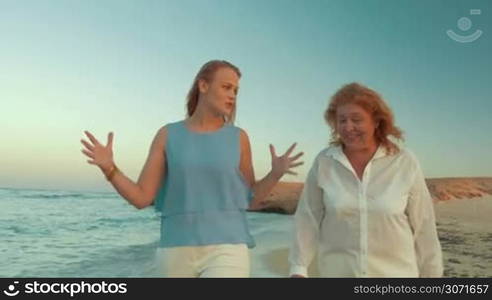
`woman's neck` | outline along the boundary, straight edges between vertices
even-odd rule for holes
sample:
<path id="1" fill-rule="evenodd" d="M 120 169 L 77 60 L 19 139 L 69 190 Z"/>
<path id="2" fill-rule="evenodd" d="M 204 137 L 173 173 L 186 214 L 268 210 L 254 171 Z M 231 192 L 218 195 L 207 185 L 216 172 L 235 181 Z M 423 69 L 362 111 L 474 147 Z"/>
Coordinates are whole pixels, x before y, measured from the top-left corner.
<path id="1" fill-rule="evenodd" d="M 204 131 L 213 131 L 223 127 L 225 122 L 223 116 L 212 114 L 214 113 L 207 112 L 203 110 L 199 110 L 197 106 L 197 109 L 192 116 L 187 119 L 186 121 L 189 127 L 195 130 Z"/>
<path id="2" fill-rule="evenodd" d="M 346 155 L 347 157 L 365 160 L 370 160 L 374 155 L 377 150 L 379 145 L 375 142 L 372 143 L 366 147 L 358 149 L 347 149 L 349 148 L 343 146 L 343 151 Z"/>

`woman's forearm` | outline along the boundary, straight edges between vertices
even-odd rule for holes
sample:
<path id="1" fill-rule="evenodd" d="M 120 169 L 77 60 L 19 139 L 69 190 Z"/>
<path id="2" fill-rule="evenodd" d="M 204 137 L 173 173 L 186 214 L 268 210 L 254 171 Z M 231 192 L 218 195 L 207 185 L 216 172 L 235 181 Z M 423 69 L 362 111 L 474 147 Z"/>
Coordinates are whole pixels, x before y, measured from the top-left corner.
<path id="1" fill-rule="evenodd" d="M 266 198 L 275 185 L 277 184 L 282 176 L 274 174 L 271 170 L 264 178 L 258 181 L 254 184 L 252 188 L 254 193 L 254 197 L 251 203 L 250 208 L 254 210 L 254 209 L 258 209 L 262 207 Z"/>
<path id="2" fill-rule="evenodd" d="M 137 208 L 140 209 L 144 208 L 149 205 L 148 199 L 145 199 L 144 194 L 142 190 L 138 184 L 134 182 L 123 173 L 119 169 L 109 181 L 118 193 L 132 205 Z M 109 171 L 107 170 L 102 170 L 107 177 Z"/>

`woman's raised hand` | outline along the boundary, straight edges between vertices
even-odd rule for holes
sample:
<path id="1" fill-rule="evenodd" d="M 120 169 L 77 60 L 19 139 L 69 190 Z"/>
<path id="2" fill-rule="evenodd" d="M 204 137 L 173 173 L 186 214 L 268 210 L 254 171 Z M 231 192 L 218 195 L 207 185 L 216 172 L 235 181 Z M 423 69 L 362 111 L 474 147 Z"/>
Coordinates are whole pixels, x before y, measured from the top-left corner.
<path id="1" fill-rule="evenodd" d="M 83 131 L 91 142 L 81 139 L 81 143 L 86 147 L 82 151 L 86 156 L 90 158 L 87 162 L 94 165 L 98 166 L 104 172 L 108 171 L 114 165 L 112 148 L 113 144 L 113 134 L 111 131 L 108 135 L 107 142 L 106 146 L 102 145 L 89 131 Z"/>
<path id="2" fill-rule="evenodd" d="M 294 149 L 297 143 L 293 143 L 289 148 L 282 156 L 277 156 L 275 150 L 274 146 L 270 144 L 270 150 L 272 162 L 272 172 L 276 177 L 281 178 L 285 173 L 295 175 L 298 173 L 292 171 L 291 169 L 303 164 L 303 162 L 298 162 L 298 159 L 303 155 L 303 151 L 293 156 L 290 156 Z"/>

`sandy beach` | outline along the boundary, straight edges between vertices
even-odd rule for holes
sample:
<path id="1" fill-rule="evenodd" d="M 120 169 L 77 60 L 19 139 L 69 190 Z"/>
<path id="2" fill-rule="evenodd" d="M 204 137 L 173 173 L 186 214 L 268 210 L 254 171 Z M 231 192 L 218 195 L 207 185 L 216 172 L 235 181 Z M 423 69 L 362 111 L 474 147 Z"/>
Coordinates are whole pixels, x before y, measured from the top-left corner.
<path id="1" fill-rule="evenodd" d="M 484 178 L 437 178 L 425 179 L 433 198 L 438 232 L 443 252 L 445 277 L 488 277 L 492 276 L 492 223 L 491 219 L 492 211 L 492 178 Z M 281 213 L 290 215 L 294 213 L 303 184 L 295 182 L 280 182 L 274 189 L 267 199 L 267 206 L 263 211 Z M 287 258 L 288 254 L 288 248 L 285 244 L 284 247 L 272 249 L 257 256 L 271 274 L 288 274 Z M 310 271 L 311 276 L 317 276 L 316 265 L 312 264 Z"/>

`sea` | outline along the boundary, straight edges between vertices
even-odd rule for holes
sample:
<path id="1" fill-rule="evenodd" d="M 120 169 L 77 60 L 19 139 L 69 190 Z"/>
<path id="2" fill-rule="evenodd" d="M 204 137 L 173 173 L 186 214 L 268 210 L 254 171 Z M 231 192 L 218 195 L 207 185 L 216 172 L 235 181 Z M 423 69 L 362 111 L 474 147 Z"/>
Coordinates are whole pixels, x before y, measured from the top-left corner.
<path id="1" fill-rule="evenodd" d="M 76 192 L 60 190 L 45 190 L 0 188 L 0 277 L 156 277 L 155 252 L 157 248 L 160 232 L 160 218 L 151 207 L 139 210 L 130 205 L 121 196 L 114 192 Z M 287 277 L 287 261 L 279 262 L 288 250 L 293 226 L 292 216 L 272 213 L 248 212 L 248 222 L 257 246 L 250 250 L 251 258 L 251 277 Z M 279 269 L 271 265 L 285 265 Z M 284 253 L 276 258 L 274 253 Z"/>

